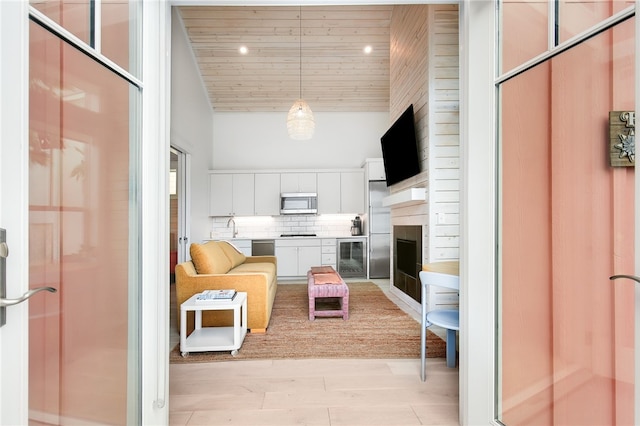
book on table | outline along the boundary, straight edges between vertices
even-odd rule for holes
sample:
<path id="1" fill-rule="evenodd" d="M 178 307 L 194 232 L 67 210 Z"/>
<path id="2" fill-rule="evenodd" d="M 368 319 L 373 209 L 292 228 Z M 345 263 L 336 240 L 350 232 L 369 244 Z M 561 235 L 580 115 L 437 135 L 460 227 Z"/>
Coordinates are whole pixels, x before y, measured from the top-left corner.
<path id="1" fill-rule="evenodd" d="M 235 297 L 237 293 L 235 289 L 223 289 L 221 290 L 206 290 L 199 294 L 196 298 L 196 302 L 202 302 L 225 301 L 232 301 Z"/>

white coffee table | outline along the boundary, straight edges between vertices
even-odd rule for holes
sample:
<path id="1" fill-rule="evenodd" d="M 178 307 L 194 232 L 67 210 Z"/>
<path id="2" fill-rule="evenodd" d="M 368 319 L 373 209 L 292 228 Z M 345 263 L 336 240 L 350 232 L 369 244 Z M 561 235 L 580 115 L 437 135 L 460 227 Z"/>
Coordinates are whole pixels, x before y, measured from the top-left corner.
<path id="1" fill-rule="evenodd" d="M 242 344 L 247 332 L 247 292 L 238 292 L 235 298 L 231 301 L 196 302 L 197 293 L 181 304 L 180 339 L 180 350 L 183 357 L 187 356 L 189 352 L 218 351 L 231 351 L 231 355 L 236 356 Z M 202 327 L 202 312 L 211 310 L 233 310 L 233 326 Z M 195 330 L 187 337 L 187 315 L 188 311 L 194 311 L 195 319 Z"/>

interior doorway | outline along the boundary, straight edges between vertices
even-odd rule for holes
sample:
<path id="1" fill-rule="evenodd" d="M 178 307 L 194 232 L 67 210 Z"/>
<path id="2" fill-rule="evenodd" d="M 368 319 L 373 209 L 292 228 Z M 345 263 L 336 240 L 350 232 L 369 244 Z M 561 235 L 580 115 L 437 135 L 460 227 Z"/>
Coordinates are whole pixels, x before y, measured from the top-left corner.
<path id="1" fill-rule="evenodd" d="M 187 211 L 188 201 L 188 187 L 187 183 L 188 155 L 174 147 L 170 147 L 169 185 L 170 209 L 169 247 L 170 251 L 170 283 L 175 283 L 175 264 L 185 261 L 188 247 L 188 223 L 187 219 L 188 215 Z"/>

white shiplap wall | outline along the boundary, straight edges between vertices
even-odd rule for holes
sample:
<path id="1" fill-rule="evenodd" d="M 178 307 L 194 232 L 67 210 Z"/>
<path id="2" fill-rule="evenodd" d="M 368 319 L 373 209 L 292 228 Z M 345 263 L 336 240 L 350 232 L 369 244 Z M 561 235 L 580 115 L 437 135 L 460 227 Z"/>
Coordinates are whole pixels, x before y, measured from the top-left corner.
<path id="1" fill-rule="evenodd" d="M 459 223 L 460 178 L 459 135 L 459 74 L 458 7 L 454 5 L 433 6 L 429 15 L 430 40 L 429 47 L 429 77 L 430 95 L 429 155 L 428 168 L 430 172 L 428 189 L 430 204 L 429 227 L 431 231 L 429 237 L 429 262 L 459 258 L 459 244 L 460 228 Z"/>
<path id="2" fill-rule="evenodd" d="M 423 225 L 423 263 L 455 259 L 459 258 L 459 194 L 460 190 L 459 149 L 459 104 L 458 9 L 457 5 L 409 5 L 394 7 L 391 24 L 390 101 L 390 117 L 392 122 L 409 104 L 414 103 L 421 161 L 421 174 L 390 187 L 392 193 L 413 187 L 426 187 L 428 196 L 426 202 L 392 208 L 392 225 Z M 430 303 L 438 303 L 437 300 L 450 300 L 451 305 L 457 305 L 457 298 L 429 296 Z M 406 297 L 406 301 L 417 308 L 416 304 Z"/>

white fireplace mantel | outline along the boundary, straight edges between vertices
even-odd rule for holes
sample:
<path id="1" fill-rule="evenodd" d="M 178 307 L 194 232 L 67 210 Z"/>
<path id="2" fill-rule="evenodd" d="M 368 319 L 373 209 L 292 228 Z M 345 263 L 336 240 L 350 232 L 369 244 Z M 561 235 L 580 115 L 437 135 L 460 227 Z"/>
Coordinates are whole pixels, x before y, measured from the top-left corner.
<path id="1" fill-rule="evenodd" d="M 403 205 L 403 206 L 420 203 L 426 201 L 426 188 L 410 188 L 394 193 L 382 199 L 383 206 L 388 207 L 395 207 Z"/>

